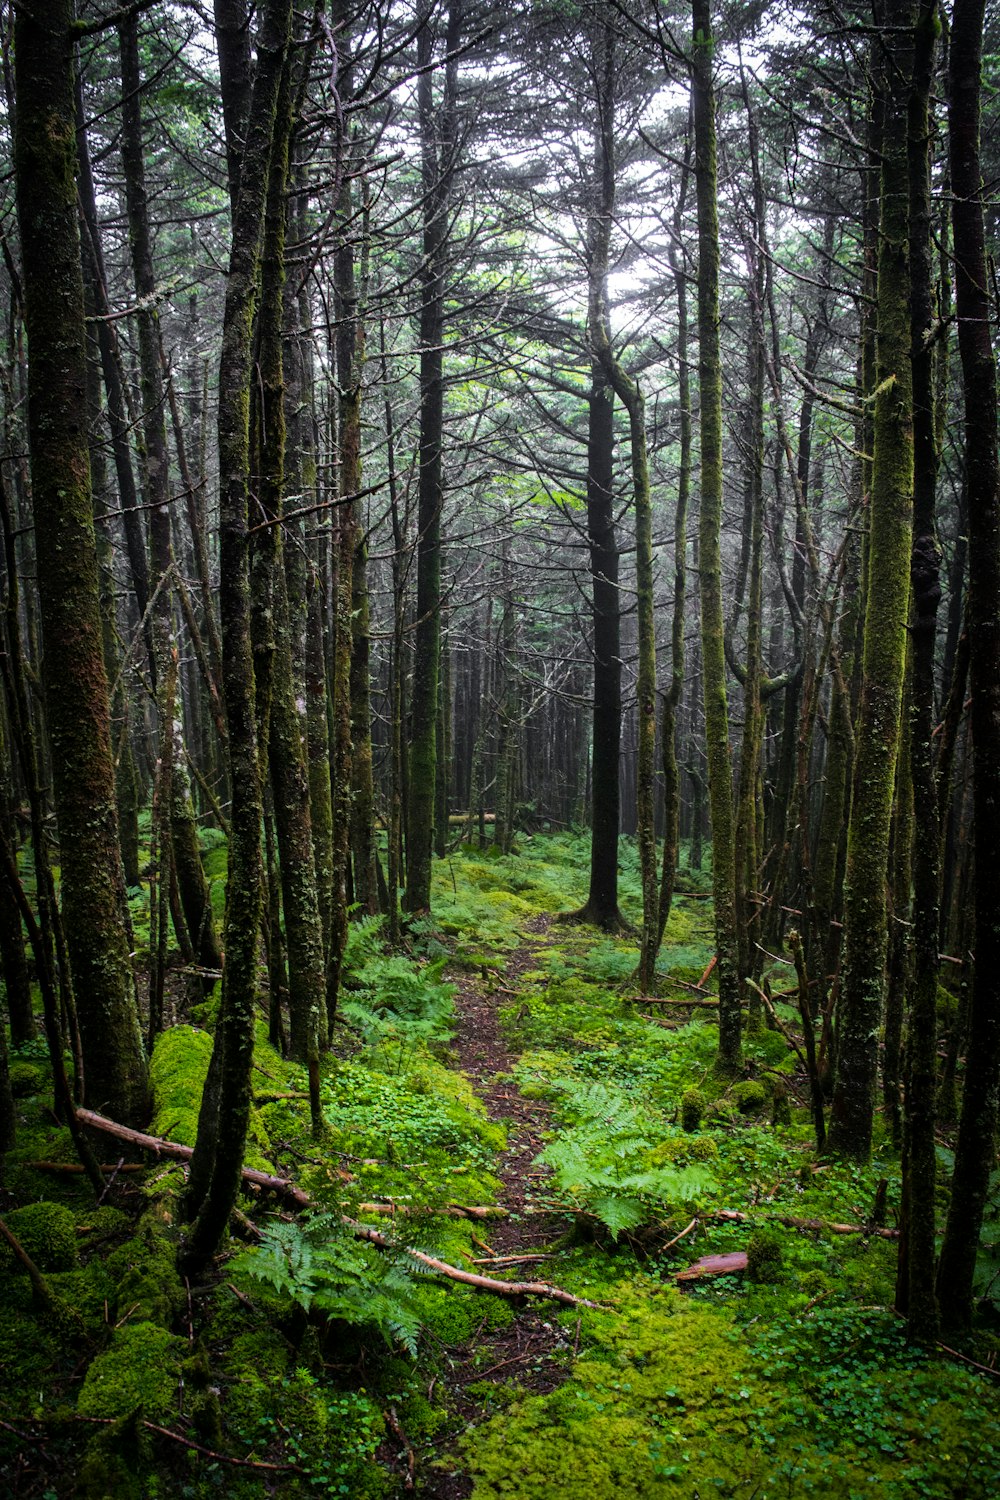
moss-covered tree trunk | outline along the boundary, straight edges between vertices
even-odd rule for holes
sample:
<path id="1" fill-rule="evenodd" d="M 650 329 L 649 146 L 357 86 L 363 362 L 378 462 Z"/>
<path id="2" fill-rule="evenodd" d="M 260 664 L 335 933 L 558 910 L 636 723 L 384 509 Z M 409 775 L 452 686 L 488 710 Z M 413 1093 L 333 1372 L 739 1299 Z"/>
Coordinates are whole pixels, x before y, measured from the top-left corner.
<path id="1" fill-rule="evenodd" d="M 913 886 L 912 969 L 904 1087 L 904 1191 L 907 1201 L 902 1219 L 905 1241 L 901 1239 L 896 1306 L 907 1313 L 910 1338 L 931 1341 L 937 1336 L 938 1317 L 935 1292 L 935 1090 L 936 1086 L 940 823 L 934 769 L 936 619 L 940 595 L 940 553 L 934 524 L 939 446 L 935 391 L 935 356 L 931 337 L 935 315 L 932 262 L 929 100 L 937 29 L 937 0 L 922 0 L 916 28 L 908 127 L 912 356 L 914 411 L 914 510 L 911 561 L 911 674 L 910 761 L 913 802 L 912 880 Z"/>
<path id="2" fill-rule="evenodd" d="M 424 71 L 417 82 L 422 161 L 423 213 L 423 254 L 420 270 L 420 392 L 416 586 L 416 621 L 410 715 L 406 906 L 414 914 L 430 909 L 432 851 L 436 777 L 441 575 L 442 447 L 444 411 L 443 343 L 449 219 L 448 206 L 456 159 L 457 50 L 462 29 L 463 0 L 451 0 L 447 23 L 445 79 L 442 101 L 435 109 L 432 72 Z M 432 6 L 422 3 L 417 13 L 424 21 L 418 37 L 418 65 L 429 70 L 433 52 Z"/>
<path id="3" fill-rule="evenodd" d="M 668 251 L 677 305 L 676 345 L 678 378 L 679 436 L 678 478 L 674 524 L 674 567 L 671 635 L 671 672 L 669 686 L 664 694 L 661 722 L 661 744 L 663 787 L 664 845 L 658 907 L 658 938 L 661 943 L 672 905 L 679 854 L 681 786 L 677 747 L 678 732 L 677 717 L 684 686 L 684 641 L 687 565 L 687 518 L 690 493 L 692 436 L 691 389 L 688 347 L 687 277 L 680 253 L 680 235 L 689 178 L 691 142 L 689 133 L 674 220 L 674 238 Z"/>
<path id="4" fill-rule="evenodd" d="M 270 711 L 267 724 L 268 764 L 277 838 L 288 979 L 290 1056 L 308 1067 L 313 1129 L 320 1129 L 318 1075 L 321 1016 L 325 1013 L 326 969 L 313 848 L 308 772 L 297 700 L 292 619 L 284 559 L 287 544 L 281 524 L 285 478 L 285 399 L 283 357 L 285 258 L 285 202 L 292 121 L 291 82 L 286 62 L 276 107 L 261 272 L 261 303 L 257 323 L 257 382 L 261 399 L 259 500 L 268 529 L 271 554 L 272 652 L 270 667 Z M 271 927 L 272 943 L 279 936 Z"/>
<path id="5" fill-rule="evenodd" d="M 109 723 L 108 684 L 103 661 L 98 577 L 86 432 L 86 342 L 75 177 L 76 149 L 71 4 L 53 0 L 40 20 L 35 12 L 19 11 L 14 21 L 17 107 L 15 162 L 29 356 L 29 433 L 39 597 L 44 647 L 43 679 L 52 756 L 52 783 L 60 836 L 63 916 L 76 993 L 90 1105 L 126 1121 L 141 1121 L 148 1104 L 148 1084 L 130 960 Z"/>
<path id="6" fill-rule="evenodd" d="M 621 613 L 618 587 L 619 555 L 615 521 L 613 485 L 614 439 L 614 389 L 595 343 L 592 355 L 588 418 L 586 496 L 588 541 L 592 596 L 593 703 L 591 762 L 591 854 L 588 898 L 576 917 L 614 932 L 625 926 L 618 904 L 618 845 L 620 825 L 621 679 Z M 588 285 L 588 325 L 594 339 L 608 323 L 608 274 L 615 185 L 611 137 L 613 118 L 604 126 L 603 113 L 613 113 L 615 32 L 611 22 L 595 23 L 591 45 L 597 119 L 594 142 L 594 173 L 586 250 Z"/>
<path id="7" fill-rule="evenodd" d="M 712 70 L 714 49 L 709 0 L 692 0 L 693 36 L 691 78 L 695 134 L 695 163 L 698 227 L 698 305 L 701 469 L 700 474 L 699 561 L 703 687 L 712 841 L 713 890 L 719 982 L 719 1069 L 727 1073 L 739 1066 L 741 1051 L 741 1014 L 735 903 L 735 831 L 726 680 L 721 564 L 721 536 L 723 489 L 722 440 L 722 385 L 719 321 L 719 252 L 715 110 Z"/>
<path id="8" fill-rule="evenodd" d="M 938 1272 L 938 1293 L 943 1323 L 950 1328 L 967 1327 L 971 1320 L 974 1269 L 995 1153 L 1000 1071 L 1000 865 L 995 855 L 1000 846 L 1000 494 L 998 490 L 996 373 L 990 326 L 990 282 L 985 242 L 979 139 L 984 6 L 981 0 L 956 0 L 952 15 L 949 62 L 949 141 L 952 184 L 956 306 L 964 391 L 969 550 L 967 625 L 969 637 L 976 861 L 974 894 L 976 946 L 965 1079 L 950 1206 Z"/>
<path id="9" fill-rule="evenodd" d="M 189 1181 L 188 1213 L 198 1213 L 181 1258 L 188 1272 L 200 1271 L 217 1246 L 238 1193 L 249 1117 L 257 985 L 257 951 L 264 883 L 261 837 L 262 796 L 257 741 L 253 653 L 251 637 L 248 521 L 253 312 L 257 295 L 273 129 L 290 25 L 288 0 L 267 0 L 262 16 L 227 282 L 219 381 L 220 552 L 220 602 L 231 793 L 229 860 L 222 1000 Z"/>
<path id="10" fill-rule="evenodd" d="M 862 691 L 857 725 L 853 795 L 847 847 L 844 980 L 840 998 L 838 1052 L 829 1141 L 831 1151 L 864 1159 L 869 1155 L 875 1099 L 879 1031 L 883 1013 L 887 932 L 886 874 L 906 650 L 913 476 L 913 449 L 907 169 L 907 119 L 911 0 L 889 0 L 877 9 L 878 21 L 890 29 L 877 43 L 876 89 L 881 90 L 883 109 L 877 297 L 876 370 L 867 596 L 863 644 Z"/>

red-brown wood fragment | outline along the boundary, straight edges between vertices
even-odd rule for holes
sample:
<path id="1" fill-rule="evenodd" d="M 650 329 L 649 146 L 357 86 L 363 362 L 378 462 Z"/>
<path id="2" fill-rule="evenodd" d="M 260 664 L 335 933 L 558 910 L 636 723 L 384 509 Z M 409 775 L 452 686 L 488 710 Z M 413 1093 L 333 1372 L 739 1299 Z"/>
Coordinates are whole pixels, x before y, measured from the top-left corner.
<path id="1" fill-rule="evenodd" d="M 703 1257 L 689 1266 L 675 1273 L 675 1281 L 690 1281 L 706 1277 L 711 1277 L 744 1272 L 747 1267 L 747 1253 L 742 1251 L 718 1255 L 711 1255 Z"/>

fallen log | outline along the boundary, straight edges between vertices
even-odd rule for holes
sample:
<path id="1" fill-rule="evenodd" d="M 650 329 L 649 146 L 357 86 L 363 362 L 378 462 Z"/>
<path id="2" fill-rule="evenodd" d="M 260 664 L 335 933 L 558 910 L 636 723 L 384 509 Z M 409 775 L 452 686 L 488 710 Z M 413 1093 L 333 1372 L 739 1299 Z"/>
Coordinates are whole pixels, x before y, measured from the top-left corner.
<path id="1" fill-rule="evenodd" d="M 705 1256 L 674 1274 L 674 1279 L 680 1283 L 704 1278 L 746 1272 L 748 1260 L 747 1252 L 740 1252 Z"/>
<path id="2" fill-rule="evenodd" d="M 18 1164 L 21 1168 L 66 1175 L 81 1175 L 85 1170 L 81 1163 L 65 1163 L 53 1161 L 36 1160 L 22 1162 Z M 101 1163 L 100 1168 L 102 1172 L 112 1173 L 117 1171 L 130 1172 L 146 1170 L 144 1164 L 132 1163 L 117 1164 L 113 1163 Z"/>
<path id="3" fill-rule="evenodd" d="M 448 1279 L 507 1297 L 538 1296 L 567 1305 L 607 1310 L 606 1305 L 578 1297 L 560 1288 L 542 1282 L 508 1282 L 467 1272 L 412 1247 L 396 1243 L 375 1229 L 346 1217 L 342 1220 L 355 1236 L 384 1250 L 405 1255 Z M 76 1113 L 81 1124 L 157 1154 L 187 1161 L 193 1154 L 192 1148 L 125 1127 L 92 1111 L 80 1108 Z M 313 1199 L 289 1180 L 244 1167 L 242 1171 L 243 1180 L 279 1194 L 300 1209 L 314 1207 Z"/>

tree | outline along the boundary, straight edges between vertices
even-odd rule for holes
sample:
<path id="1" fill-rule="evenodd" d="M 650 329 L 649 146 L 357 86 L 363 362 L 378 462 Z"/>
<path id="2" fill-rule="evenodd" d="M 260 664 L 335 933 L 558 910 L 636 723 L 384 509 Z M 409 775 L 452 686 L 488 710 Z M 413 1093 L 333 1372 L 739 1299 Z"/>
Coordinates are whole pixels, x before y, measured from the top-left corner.
<path id="1" fill-rule="evenodd" d="M 1000 1073 L 1000 875 L 993 853 L 1000 845 L 1000 492 L 998 486 L 996 367 L 992 344 L 980 153 L 981 82 L 984 6 L 981 0 L 956 0 L 952 15 L 949 56 L 949 150 L 952 186 L 956 308 L 963 382 L 969 542 L 967 623 L 972 694 L 973 798 L 977 852 L 974 887 L 976 947 L 965 1080 L 949 1211 L 936 1282 L 942 1321 L 947 1328 L 967 1328 L 971 1321 L 975 1264 L 994 1155 Z"/>
<path id="2" fill-rule="evenodd" d="M 194 1221 L 181 1257 L 189 1272 L 199 1271 L 215 1251 L 238 1193 L 249 1117 L 257 983 L 257 950 L 264 877 L 261 849 L 262 791 L 258 755 L 250 607 L 248 521 L 253 314 L 259 278 L 273 135 L 290 28 L 288 0 L 268 0 L 262 15 L 232 238 L 219 377 L 220 602 L 230 778 L 232 796 L 222 998 L 189 1182 L 187 1212 Z"/>
<path id="3" fill-rule="evenodd" d="M 86 338 L 75 181 L 76 135 L 73 70 L 72 5 L 55 0 L 42 19 L 23 11 L 15 17 L 17 110 L 15 161 L 29 355 L 29 431 L 40 610 L 45 652 L 43 675 L 61 853 L 62 908 L 79 1018 L 88 1101 L 125 1122 L 141 1122 L 148 1106 L 148 1083 L 130 958 L 109 724 L 108 684 L 103 659 L 98 574 L 85 424 Z"/>
<path id="4" fill-rule="evenodd" d="M 704 696 L 712 836 L 716 947 L 719 976 L 719 1069 L 734 1071 L 741 1057 L 741 1013 L 735 902 L 735 831 L 727 701 L 721 561 L 721 537 L 723 486 L 722 451 L 722 382 L 719 327 L 719 257 L 715 107 L 712 73 L 713 49 L 709 0 L 692 0 L 693 33 L 691 77 L 695 142 L 695 170 L 698 225 L 698 305 L 700 434 L 699 572 Z"/>
<path id="5" fill-rule="evenodd" d="M 866 1159 L 870 1152 L 877 1069 L 877 1044 L 883 1009 L 887 932 L 886 881 L 892 801 L 900 728 L 908 614 L 913 472 L 913 423 L 907 174 L 907 116 L 912 9 L 909 0 L 889 0 L 875 11 L 879 25 L 889 30 L 875 42 L 876 106 L 881 112 L 881 206 L 877 279 L 876 380 L 861 704 L 856 730 L 857 751 L 847 849 L 844 982 L 839 1015 L 838 1067 L 832 1104 L 830 1146 L 837 1153 Z"/>

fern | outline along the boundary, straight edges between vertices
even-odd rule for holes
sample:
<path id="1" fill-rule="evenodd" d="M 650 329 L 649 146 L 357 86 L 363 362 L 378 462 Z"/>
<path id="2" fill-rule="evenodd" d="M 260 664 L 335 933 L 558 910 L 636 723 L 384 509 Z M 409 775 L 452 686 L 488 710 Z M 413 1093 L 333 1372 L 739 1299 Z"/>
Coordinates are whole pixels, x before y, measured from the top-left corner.
<path id="1" fill-rule="evenodd" d="M 553 1170 L 553 1185 L 572 1207 L 598 1218 L 614 1237 L 660 1216 L 665 1206 L 695 1204 L 718 1187 L 714 1175 L 703 1163 L 657 1163 L 652 1159 L 658 1143 L 673 1133 L 663 1114 L 649 1107 L 640 1110 L 619 1090 L 598 1082 L 583 1083 L 568 1080 L 556 1082 L 562 1110 L 573 1123 L 545 1148 L 538 1159 Z"/>
<path id="2" fill-rule="evenodd" d="M 381 1254 L 370 1245 L 354 1239 L 338 1215 L 316 1214 L 297 1223 L 275 1222 L 264 1229 L 259 1246 L 238 1256 L 231 1268 L 235 1277 L 245 1276 L 269 1286 L 308 1312 L 313 1311 L 346 1323 L 375 1328 L 391 1343 L 397 1343 L 414 1355 L 420 1324 L 416 1286 L 419 1268 L 404 1255 Z"/>

